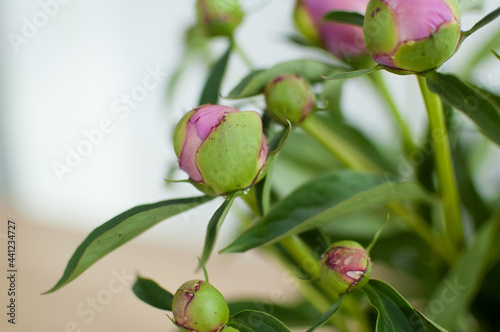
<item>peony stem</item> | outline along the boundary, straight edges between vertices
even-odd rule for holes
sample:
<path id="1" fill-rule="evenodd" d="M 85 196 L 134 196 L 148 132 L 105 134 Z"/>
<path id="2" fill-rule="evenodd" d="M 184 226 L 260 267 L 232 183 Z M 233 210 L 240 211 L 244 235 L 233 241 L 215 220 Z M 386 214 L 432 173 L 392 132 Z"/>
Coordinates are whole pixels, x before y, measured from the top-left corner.
<path id="1" fill-rule="evenodd" d="M 439 96 L 431 92 L 428 87 L 426 78 L 419 76 L 418 81 L 428 114 L 430 130 L 434 146 L 435 153 L 434 154 L 437 172 L 438 188 L 443 201 L 444 218 L 447 232 L 449 237 L 456 246 L 460 247 L 464 241 L 464 237 L 460 207 L 460 199 L 455 172 L 453 165 L 449 141 L 442 104 Z"/>
<path id="2" fill-rule="evenodd" d="M 416 150 L 416 146 L 414 144 L 412 139 L 410 130 L 406 123 L 401 116 L 397 106 L 380 72 L 374 72 L 368 76 L 382 95 L 386 102 L 398 127 L 402 137 L 404 149 L 408 155 L 411 152 Z"/>
<path id="3" fill-rule="evenodd" d="M 239 45 L 236 41 L 235 39 L 232 39 L 233 46 L 241 60 L 242 60 L 249 70 L 253 70 L 255 69 L 254 66 L 252 62 L 245 52 Z"/>
<path id="4" fill-rule="evenodd" d="M 330 130 L 325 124 L 311 115 L 307 120 L 302 123 L 301 128 L 310 135 L 326 148 L 332 154 L 337 157 L 347 166 L 355 170 L 362 171 L 368 171 L 378 173 L 382 173 L 381 169 L 356 150 L 350 143 Z M 426 222 L 411 208 L 399 203 L 388 203 L 388 207 L 393 211 L 404 221 L 407 226 L 428 243 L 430 247 L 442 257 L 445 261 L 449 263 L 453 262 L 455 255 L 454 249 L 449 241 L 438 241 L 432 230 Z"/>
<path id="5" fill-rule="evenodd" d="M 301 128 L 321 144 L 331 153 L 339 159 L 343 163 L 350 168 L 362 171 L 372 172 L 377 169 L 374 164 L 362 154 L 355 149 L 342 137 L 333 132 L 320 120 L 310 115 L 301 125 Z"/>

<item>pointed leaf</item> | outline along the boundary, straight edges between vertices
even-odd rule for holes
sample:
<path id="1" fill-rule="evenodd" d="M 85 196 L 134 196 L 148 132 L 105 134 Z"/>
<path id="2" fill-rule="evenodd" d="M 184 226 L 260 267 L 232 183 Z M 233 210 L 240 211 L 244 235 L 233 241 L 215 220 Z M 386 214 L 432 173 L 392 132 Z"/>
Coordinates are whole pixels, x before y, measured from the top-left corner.
<path id="1" fill-rule="evenodd" d="M 455 108 L 461 111 L 471 119 L 488 138 L 500 146 L 500 110 L 478 90 L 473 89 L 470 85 L 462 81 L 456 76 L 448 74 L 443 74 L 433 71 L 426 74 L 428 85 L 431 91 L 437 94 L 444 100 Z"/>
<path id="2" fill-rule="evenodd" d="M 457 317 L 461 317 L 468 308 L 481 287 L 483 279 L 487 272 L 494 250 L 494 246 L 498 244 L 498 239 L 500 228 L 500 212 L 493 216 L 480 230 L 477 234 L 473 244 L 465 250 L 442 281 L 435 290 L 433 295 L 430 300 L 427 312 L 437 323 L 450 330 L 456 330 Z M 436 301 L 441 304 L 438 310 L 434 310 L 433 305 Z"/>
<path id="3" fill-rule="evenodd" d="M 280 321 L 276 318 L 264 312 L 252 310 L 244 310 L 235 315 L 229 318 L 229 322 L 226 324 L 236 329 L 240 332 L 290 332 L 290 330 Z"/>
<path id="4" fill-rule="evenodd" d="M 463 32 L 462 34 L 461 43 L 464 40 L 473 33 L 490 23 L 494 20 L 499 16 L 500 16 L 500 6 L 496 9 L 488 14 L 475 24 L 472 28 L 468 30 Z"/>
<path id="5" fill-rule="evenodd" d="M 288 34 L 285 36 L 286 40 L 287 40 L 299 46 L 308 47 L 314 47 L 318 46 L 314 44 L 309 40 L 302 35 L 301 35 L 293 33 L 292 34 Z"/>
<path id="6" fill-rule="evenodd" d="M 205 196 L 197 197 L 162 201 L 157 203 L 138 206 L 124 212 L 108 221 L 91 232 L 83 242 L 77 249 L 69 261 L 63 275 L 53 288 L 45 293 L 50 293 L 57 290 L 73 280 L 81 274 L 93 264 L 109 253 L 137 236 L 158 223 L 168 218 L 198 206 L 212 199 L 214 197 Z"/>
<path id="7" fill-rule="evenodd" d="M 304 59 L 284 62 L 276 65 L 266 70 L 258 70 L 252 72 L 244 78 L 242 80 L 225 98 L 230 99 L 238 99 L 251 97 L 263 93 L 265 88 L 268 83 L 277 76 L 287 74 L 295 74 L 301 76 L 312 83 L 321 81 L 320 74 L 328 74 L 340 70 L 346 70 L 343 68 L 314 60 Z"/>
<path id="8" fill-rule="evenodd" d="M 431 200 L 421 187 L 414 183 L 400 183 L 386 182 L 384 176 L 348 171 L 340 171 L 317 178 L 300 187 L 276 204 L 272 210 L 255 225 L 242 234 L 222 252 L 243 252 L 270 242 L 276 241 L 288 236 L 301 233 L 320 226 L 335 222 L 338 218 L 352 213 L 374 208 L 396 200 L 408 199 Z"/>
<path id="9" fill-rule="evenodd" d="M 210 104 L 217 104 L 219 100 L 221 84 L 228 64 L 231 53 L 233 49 L 233 44 L 231 41 L 227 50 L 222 56 L 215 64 L 212 69 L 211 73 L 209 75 L 205 84 L 198 104 L 201 105 L 209 103 Z"/>
<path id="10" fill-rule="evenodd" d="M 499 60 L 500 60 L 500 55 L 494 51 L 493 50 L 491 51 L 495 57 Z"/>
<path id="11" fill-rule="evenodd" d="M 328 12 L 324 17 L 325 21 L 330 21 L 349 24 L 362 27 L 364 22 L 364 15 L 361 14 L 357 12 L 339 11 Z"/>
<path id="12" fill-rule="evenodd" d="M 422 314 L 413 308 L 394 288 L 380 280 L 370 280 L 368 284 L 362 290 L 368 297 L 370 303 L 377 309 L 378 313 L 376 328 L 376 332 L 445 332 L 447 331 L 428 319 Z"/>
<path id="13" fill-rule="evenodd" d="M 324 324 L 337 312 L 340 307 L 342 303 L 343 297 L 344 299 L 345 294 L 341 294 L 338 298 L 337 300 L 327 312 L 323 315 L 320 318 L 314 325 L 314 326 L 307 330 L 307 332 L 313 332 Z"/>
<path id="14" fill-rule="evenodd" d="M 367 75 L 377 71 L 383 69 L 384 67 L 380 65 L 377 65 L 371 68 L 370 68 L 353 71 L 342 72 L 327 76 L 323 76 L 323 74 L 321 77 L 326 80 L 333 80 L 346 79 L 355 78 Z"/>
<path id="15" fill-rule="evenodd" d="M 203 250 L 202 256 L 199 262 L 199 268 L 204 267 L 215 245 L 219 230 L 227 215 L 231 207 L 234 200 L 237 196 L 236 194 L 232 194 L 227 196 L 223 204 L 219 207 L 211 218 L 208 224 L 206 234 L 205 242 Z"/>
<path id="16" fill-rule="evenodd" d="M 254 299 L 244 301 L 246 300 L 241 300 L 227 303 L 231 313 L 237 313 L 244 310 L 260 310 L 270 314 L 285 324 L 290 327 L 301 327 L 310 325 L 314 323 L 316 318 L 322 314 L 308 301 L 307 301 L 292 305 L 288 303 L 285 305 L 280 305 L 271 301 L 261 301 Z"/>
<path id="17" fill-rule="evenodd" d="M 138 276 L 132 288 L 133 292 L 139 299 L 148 304 L 159 309 L 171 311 L 172 309 L 173 294 L 159 286 L 155 281 Z"/>

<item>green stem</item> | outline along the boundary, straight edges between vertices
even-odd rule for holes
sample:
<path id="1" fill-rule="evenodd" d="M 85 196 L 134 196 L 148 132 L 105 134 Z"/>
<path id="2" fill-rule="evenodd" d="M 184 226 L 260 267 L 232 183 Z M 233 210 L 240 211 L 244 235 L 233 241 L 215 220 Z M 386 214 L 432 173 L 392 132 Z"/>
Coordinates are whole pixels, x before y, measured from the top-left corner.
<path id="1" fill-rule="evenodd" d="M 252 62 L 245 52 L 243 50 L 236 41 L 235 39 L 232 39 L 232 41 L 234 48 L 241 59 L 248 68 L 248 69 L 252 70 L 256 69 L 255 68 Z"/>
<path id="2" fill-rule="evenodd" d="M 302 282 L 297 285 L 297 288 L 304 297 L 319 311 L 323 313 L 327 311 L 338 298 L 338 294 L 326 288 L 319 280 L 308 282 Z M 282 248 L 286 253 L 292 257 L 294 262 L 299 265 L 302 269 L 311 273 L 315 263 L 319 270 L 319 266 L 314 257 L 308 257 L 311 253 L 309 248 L 297 237 L 290 237 L 280 242 Z M 278 261 L 288 270 L 292 272 L 297 271 L 297 266 L 293 264 L 287 259 L 283 257 L 282 253 L 272 246 L 269 246 L 261 249 L 273 254 Z M 341 331 L 348 331 L 344 316 L 335 315 L 331 317 L 329 321 Z M 359 311 L 359 307 L 355 308 Z"/>
<path id="3" fill-rule="evenodd" d="M 362 154 L 359 153 L 356 149 L 352 148 L 348 142 L 342 137 L 333 132 L 320 120 L 313 116 L 309 116 L 301 125 L 301 128 L 326 148 L 331 153 L 339 159 L 343 163 L 350 168 L 362 171 L 369 171 L 373 172 L 377 168 L 374 164 Z"/>
<path id="4" fill-rule="evenodd" d="M 430 131 L 434 145 L 438 184 L 438 189 L 442 198 L 445 224 L 448 235 L 454 244 L 459 247 L 464 243 L 464 237 L 460 207 L 460 199 L 455 172 L 453 165 L 449 141 L 442 104 L 439 96 L 431 92 L 428 87 L 426 79 L 419 76 L 418 81 L 428 114 Z"/>
<path id="5" fill-rule="evenodd" d="M 313 117 L 310 117 L 302 123 L 301 128 L 314 138 L 330 152 L 337 157 L 347 166 L 355 170 L 362 171 L 368 171 L 376 173 L 382 173 L 383 171 L 360 153 L 345 140 L 330 130 L 324 123 Z M 447 241 L 437 241 L 432 229 L 428 225 L 414 210 L 399 203 L 392 203 L 387 205 L 391 210 L 397 213 L 406 224 L 411 229 L 425 241 L 447 262 L 452 262 L 456 256 L 453 246 Z"/>
<path id="6" fill-rule="evenodd" d="M 401 116 L 397 106 L 391 94 L 381 73 L 379 72 L 374 72 L 368 76 L 382 95 L 385 100 L 400 131 L 402 137 L 405 150 L 408 154 L 411 152 L 416 150 L 416 147 L 412 139 L 410 130 L 406 123 Z"/>
<path id="7" fill-rule="evenodd" d="M 438 240 L 437 236 L 433 234 L 432 230 L 424 220 L 413 210 L 399 203 L 391 203 L 387 206 L 400 217 L 410 229 L 411 229 L 418 235 L 437 253 L 449 264 L 453 263 L 456 257 L 456 252 L 454 249 L 452 244 L 448 238 L 440 239 Z"/>
<path id="8" fill-rule="evenodd" d="M 284 239 L 280 242 L 283 247 L 294 260 L 299 263 L 303 270 L 308 273 L 311 280 L 315 280 L 319 279 L 319 263 L 315 258 L 309 247 L 297 236 L 293 235 L 288 237 Z"/>

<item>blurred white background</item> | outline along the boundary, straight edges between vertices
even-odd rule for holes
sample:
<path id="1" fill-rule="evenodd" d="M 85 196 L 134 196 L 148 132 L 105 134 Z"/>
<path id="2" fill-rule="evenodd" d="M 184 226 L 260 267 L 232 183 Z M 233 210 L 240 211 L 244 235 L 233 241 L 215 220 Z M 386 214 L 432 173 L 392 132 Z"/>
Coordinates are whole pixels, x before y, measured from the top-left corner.
<path id="1" fill-rule="evenodd" d="M 201 64 L 190 69 L 176 90 L 175 100 L 168 105 L 165 101 L 166 85 L 183 54 L 183 31 L 195 21 L 194 1 L 153 0 L 145 1 L 120 1 L 43 0 L 39 1 L 2 1 L 2 54 L 1 165 L 2 194 L 11 205 L 39 221 L 55 226 L 87 231 L 120 212 L 135 205 L 197 193 L 189 185 L 179 184 L 167 188 L 163 180 L 169 168 L 176 163 L 171 143 L 171 130 L 182 114 L 195 107 L 206 72 Z M 267 67 L 278 62 L 316 53 L 288 44 L 284 36 L 294 30 L 291 18 L 292 2 L 281 0 L 267 1 L 242 1 L 249 14 L 238 32 L 238 41 L 257 67 Z M 372 96 L 361 79 L 347 83 L 345 106 L 347 116 L 383 141 L 391 141 L 390 121 L 379 100 Z M 414 79 L 390 75 L 390 83 L 406 117 L 412 123 L 416 137 L 421 133 L 425 117 Z M 500 26 L 495 24 L 467 40 L 458 55 L 446 64 L 443 70 L 457 70 L 470 51 Z M 237 57 L 233 58 L 223 93 L 227 92 L 248 71 Z M 169 232 L 154 232 L 173 241 L 186 231 L 183 222 L 170 221 L 164 228 Z M 492 59 L 482 77 L 499 91 L 499 65 Z M 488 0 L 483 11 L 465 15 L 463 24 L 466 29 L 486 12 L 498 5 L 497 0 Z M 215 52 L 222 51 L 223 41 L 215 41 Z M 215 209 L 215 203 L 207 209 L 208 214 Z M 183 178 L 184 174 L 176 173 L 177 178 Z M 359 97 L 360 91 L 368 96 Z M 201 235 L 204 227 L 198 227 Z"/>

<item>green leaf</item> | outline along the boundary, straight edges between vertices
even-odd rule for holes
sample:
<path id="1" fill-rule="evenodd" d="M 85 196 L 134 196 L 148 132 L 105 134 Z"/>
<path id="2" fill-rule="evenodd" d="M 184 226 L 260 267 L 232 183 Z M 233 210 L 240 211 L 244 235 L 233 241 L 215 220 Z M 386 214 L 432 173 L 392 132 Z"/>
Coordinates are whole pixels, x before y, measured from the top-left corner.
<path id="1" fill-rule="evenodd" d="M 463 252 L 446 276 L 442 280 L 435 290 L 433 295 L 430 300 L 426 311 L 434 320 L 445 328 L 455 330 L 457 321 L 457 317 L 461 317 L 467 309 L 481 287 L 483 279 L 487 272 L 494 246 L 498 244 L 498 239 L 500 228 L 500 213 L 497 212 L 495 216 L 488 221 L 478 232 L 472 245 Z"/>
<path id="2" fill-rule="evenodd" d="M 273 209 L 255 225 L 242 234 L 221 252 L 243 252 L 282 238 L 307 231 L 314 228 L 334 222 L 340 217 L 356 212 L 382 206 L 390 202 L 403 199 L 411 199 L 430 200 L 428 195 L 416 184 L 411 182 L 405 183 L 386 182 L 384 176 L 348 171 L 340 171 L 317 178 L 298 188 L 285 198 L 275 205 Z"/>
<path id="3" fill-rule="evenodd" d="M 287 304 L 284 307 L 273 302 L 261 301 L 254 299 L 250 300 L 243 300 L 228 302 L 228 306 L 232 314 L 245 310 L 254 310 L 263 311 L 273 316 L 285 324 L 290 327 L 301 327 L 310 325 L 314 323 L 317 316 L 322 314 L 308 301 L 303 302 L 292 305 Z"/>
<path id="4" fill-rule="evenodd" d="M 494 51 L 492 49 L 491 51 L 495 57 L 499 60 L 500 60 L 500 55 Z"/>
<path id="5" fill-rule="evenodd" d="M 482 95 L 480 91 L 474 89 L 469 85 L 453 75 L 447 74 L 443 74 L 433 71 L 426 73 L 427 82 L 430 90 L 439 95 L 444 100 L 455 108 L 461 111 L 471 119 L 488 138 L 500 146 L 500 111 L 492 102 Z"/>
<path id="6" fill-rule="evenodd" d="M 299 46 L 306 47 L 317 47 L 318 45 L 313 44 L 313 43 L 302 35 L 301 35 L 293 33 L 285 36 L 285 39 Z"/>
<path id="7" fill-rule="evenodd" d="M 340 11 L 335 11 L 327 13 L 323 18 L 327 21 L 332 21 L 340 23 L 344 23 L 362 27 L 363 25 L 364 19 L 364 15 L 361 14 L 356 12 Z"/>
<path id="8" fill-rule="evenodd" d="M 287 74 L 295 74 L 301 76 L 310 82 L 313 83 L 321 81 L 320 74 L 328 74 L 340 70 L 346 70 L 344 68 L 309 59 L 302 59 L 284 62 L 276 65 L 266 70 L 257 70 L 252 72 L 244 78 L 242 80 L 225 98 L 228 99 L 238 99 L 251 97 L 263 93 L 267 84 L 277 76 Z"/>
<path id="9" fill-rule="evenodd" d="M 462 33 L 461 42 L 471 35 L 473 33 L 480 29 L 494 20 L 499 16 L 500 16 L 500 6 L 496 9 L 488 14 L 479 21 L 470 29 Z"/>
<path id="10" fill-rule="evenodd" d="M 344 299 L 345 294 L 341 294 L 338 298 L 337 300 L 327 312 L 323 315 L 320 318 L 311 328 L 306 331 L 308 332 L 313 332 L 324 324 L 337 312 L 340 307 L 342 303 L 343 297 Z"/>
<path id="11" fill-rule="evenodd" d="M 171 311 L 172 309 L 173 294 L 159 286 L 155 281 L 138 276 L 132 288 L 133 292 L 139 299 L 148 304 L 152 306 L 162 310 Z"/>
<path id="12" fill-rule="evenodd" d="M 370 68 L 352 71 L 342 72 L 327 76 L 321 76 L 323 79 L 328 80 L 339 80 L 355 78 L 367 75 L 377 71 L 383 69 L 384 67 L 380 65 L 373 66 L 375 67 Z"/>
<path id="13" fill-rule="evenodd" d="M 222 82 L 229 60 L 231 53 L 233 49 L 233 42 L 230 42 L 227 50 L 218 61 L 214 65 L 211 72 L 208 77 L 199 100 L 199 105 L 208 104 L 217 104 L 219 99 L 220 94 L 220 90 Z"/>
<path id="14" fill-rule="evenodd" d="M 204 267 L 210 256 L 210 255 L 213 250 L 220 228 L 226 217 L 234 201 L 238 194 L 229 194 L 226 198 L 222 205 L 218 208 L 210 220 L 207 227 L 205 242 L 202 255 L 199 264 L 199 268 Z"/>
<path id="15" fill-rule="evenodd" d="M 328 121 L 328 126 L 335 132 L 346 140 L 351 146 L 359 151 L 378 167 L 386 171 L 387 175 L 397 174 L 396 166 L 392 163 L 383 155 L 375 144 L 376 142 L 368 138 L 363 131 L 344 121 L 338 120 L 324 119 L 324 121 Z"/>
<path id="16" fill-rule="evenodd" d="M 63 275 L 53 288 L 46 292 L 46 294 L 57 290 L 72 281 L 81 274 L 93 264 L 109 253 L 155 225 L 161 221 L 198 206 L 212 199 L 214 197 L 205 196 L 197 197 L 162 201 L 157 203 L 138 206 L 124 212 L 108 221 L 91 232 L 88 236 L 77 249 L 69 261 L 65 271 Z"/>
<path id="17" fill-rule="evenodd" d="M 376 332 L 447 332 L 445 330 L 425 317 L 425 316 L 412 307 L 394 288 L 380 280 L 370 280 L 368 284 L 362 290 L 367 296 L 371 305 L 377 309 L 378 313 L 376 328 Z"/>
<path id="18" fill-rule="evenodd" d="M 290 332 L 290 330 L 280 321 L 276 318 L 264 312 L 252 310 L 244 310 L 235 315 L 230 317 L 229 321 L 227 325 L 239 330 L 239 332 Z"/>

